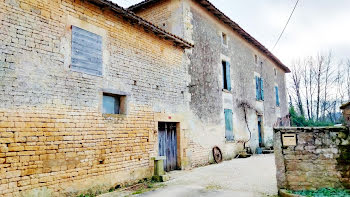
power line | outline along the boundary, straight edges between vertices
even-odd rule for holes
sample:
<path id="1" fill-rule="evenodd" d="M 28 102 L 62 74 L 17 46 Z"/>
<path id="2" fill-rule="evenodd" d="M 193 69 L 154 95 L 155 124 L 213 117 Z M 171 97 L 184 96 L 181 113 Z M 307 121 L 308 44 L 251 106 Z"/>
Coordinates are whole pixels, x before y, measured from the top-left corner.
<path id="1" fill-rule="evenodd" d="M 286 24 L 285 25 L 281 33 L 276 42 L 271 51 L 273 51 L 280 40 L 285 30 L 288 25 L 293 14 L 298 4 L 299 0 L 297 0 L 293 9 L 288 19 Z"/>

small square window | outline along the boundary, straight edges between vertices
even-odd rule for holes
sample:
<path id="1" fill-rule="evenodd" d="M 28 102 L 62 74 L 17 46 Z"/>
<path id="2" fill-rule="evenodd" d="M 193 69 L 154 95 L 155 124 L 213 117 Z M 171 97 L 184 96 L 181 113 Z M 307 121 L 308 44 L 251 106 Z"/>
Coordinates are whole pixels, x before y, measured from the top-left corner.
<path id="1" fill-rule="evenodd" d="M 120 96 L 116 95 L 105 94 L 104 92 L 103 97 L 103 113 L 106 114 L 120 114 Z"/>
<path id="2" fill-rule="evenodd" d="M 227 45 L 227 35 L 224 33 L 222 33 L 222 43 L 225 45 Z"/>
<path id="3" fill-rule="evenodd" d="M 126 97 L 125 95 L 121 95 L 108 93 L 103 93 L 103 98 L 102 113 L 105 114 L 126 114 L 127 110 L 127 106 Z"/>
<path id="4" fill-rule="evenodd" d="M 258 56 L 256 55 L 254 55 L 254 60 L 255 64 L 258 64 Z"/>

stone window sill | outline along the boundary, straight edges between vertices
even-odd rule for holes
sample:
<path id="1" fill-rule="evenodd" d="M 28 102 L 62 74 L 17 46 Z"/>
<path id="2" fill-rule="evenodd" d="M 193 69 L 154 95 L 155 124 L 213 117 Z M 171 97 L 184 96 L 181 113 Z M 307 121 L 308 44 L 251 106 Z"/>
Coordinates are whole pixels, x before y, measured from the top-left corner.
<path id="1" fill-rule="evenodd" d="M 226 89 L 222 89 L 223 92 L 232 94 L 232 91 L 230 91 Z"/>
<path id="2" fill-rule="evenodd" d="M 225 140 L 225 144 L 235 144 L 237 142 L 234 140 L 229 140 L 231 141 Z"/>
<path id="3" fill-rule="evenodd" d="M 124 114 L 102 114 L 102 116 L 106 119 L 117 119 L 115 120 L 120 119 L 125 119 L 126 117 L 126 115 Z"/>

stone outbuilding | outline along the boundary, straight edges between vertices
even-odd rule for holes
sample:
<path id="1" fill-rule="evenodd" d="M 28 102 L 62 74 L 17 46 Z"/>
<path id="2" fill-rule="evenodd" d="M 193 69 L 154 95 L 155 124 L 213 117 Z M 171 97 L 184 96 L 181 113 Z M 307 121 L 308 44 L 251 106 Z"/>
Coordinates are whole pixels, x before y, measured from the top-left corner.
<path id="1" fill-rule="evenodd" d="M 344 104 L 339 108 L 343 111 L 343 114 L 345 125 L 350 127 L 350 102 L 348 102 Z"/>

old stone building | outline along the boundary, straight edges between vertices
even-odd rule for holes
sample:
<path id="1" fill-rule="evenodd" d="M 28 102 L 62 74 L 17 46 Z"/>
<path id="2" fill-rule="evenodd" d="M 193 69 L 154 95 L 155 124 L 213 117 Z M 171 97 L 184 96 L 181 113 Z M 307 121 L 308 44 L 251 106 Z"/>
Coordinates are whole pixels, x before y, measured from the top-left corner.
<path id="1" fill-rule="evenodd" d="M 153 0 L 145 1 L 126 10 L 106 0 L 2 0 L 0 7 L 0 196 L 16 196 L 44 192 L 55 196 L 76 195 L 89 189 L 102 190 L 150 177 L 153 169 L 152 157 L 163 154 L 167 158 L 164 165 L 166 170 L 185 169 L 212 162 L 212 148 L 219 147 L 225 159 L 233 158 L 244 146 L 254 148 L 270 144 L 272 140 L 272 127 L 277 120 L 287 114 L 285 75 L 290 70 L 285 66 L 262 45 L 207 1 L 177 0 Z"/>
<path id="2" fill-rule="evenodd" d="M 39 191 L 56 196 L 74 196 L 89 189 L 96 190 L 104 190 L 122 183 L 136 181 L 152 175 L 153 162 L 150 157 L 157 155 L 158 146 L 157 139 L 159 121 L 164 125 L 175 124 L 179 136 L 185 134 L 187 129 L 185 121 L 188 115 L 190 98 L 187 88 L 189 81 L 184 53 L 184 49 L 192 47 L 191 44 L 159 28 L 111 2 L 103 0 L 80 1 L 76 0 L 0 0 L 0 196 L 38 195 Z M 178 166 L 182 166 L 186 159 L 181 148 L 184 142 L 178 141 Z"/>
<path id="3" fill-rule="evenodd" d="M 188 154 L 192 166 L 202 165 L 212 161 L 212 148 L 218 146 L 223 153 L 224 160 L 235 157 L 244 146 L 249 147 L 254 151 L 257 146 L 272 146 L 273 126 L 279 119 L 284 117 L 288 114 L 286 93 L 285 74 L 291 71 L 284 65 L 270 52 L 261 44 L 215 7 L 208 0 L 146 0 L 129 8 L 129 10 L 162 28 L 189 41 L 194 43 L 194 48 L 186 51 L 190 64 L 188 71 L 191 78 L 189 89 L 191 96 L 190 106 L 194 119 L 190 126 L 190 138 Z"/>

